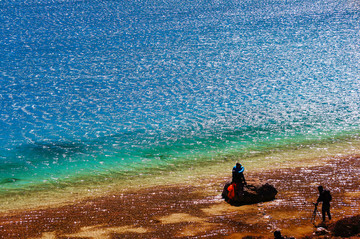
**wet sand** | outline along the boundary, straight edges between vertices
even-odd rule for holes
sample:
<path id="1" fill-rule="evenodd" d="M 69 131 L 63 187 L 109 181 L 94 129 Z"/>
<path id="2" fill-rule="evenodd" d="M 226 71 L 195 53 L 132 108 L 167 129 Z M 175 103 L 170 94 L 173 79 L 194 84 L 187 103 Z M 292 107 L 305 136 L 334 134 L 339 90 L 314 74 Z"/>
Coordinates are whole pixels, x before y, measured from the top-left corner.
<path id="1" fill-rule="evenodd" d="M 245 175 L 249 183 L 269 183 L 275 186 L 279 192 L 274 201 L 238 207 L 231 206 L 221 199 L 221 193 L 225 182 L 231 178 L 227 177 L 212 178 L 205 186 L 174 185 L 144 188 L 136 192 L 119 193 L 76 202 L 66 205 L 56 207 L 8 212 L 0 214 L 0 238 L 134 238 L 241 238 L 248 236 L 272 238 L 274 230 L 280 229 L 283 235 L 292 236 L 299 238 L 312 234 L 315 229 L 310 220 L 314 209 L 312 202 L 316 201 L 318 193 L 316 188 L 320 184 L 332 191 L 333 199 L 331 204 L 332 222 L 347 216 L 360 215 L 360 156 L 353 155 L 345 157 L 328 159 L 323 165 L 291 168 L 270 169 L 257 172 L 247 171 Z"/>

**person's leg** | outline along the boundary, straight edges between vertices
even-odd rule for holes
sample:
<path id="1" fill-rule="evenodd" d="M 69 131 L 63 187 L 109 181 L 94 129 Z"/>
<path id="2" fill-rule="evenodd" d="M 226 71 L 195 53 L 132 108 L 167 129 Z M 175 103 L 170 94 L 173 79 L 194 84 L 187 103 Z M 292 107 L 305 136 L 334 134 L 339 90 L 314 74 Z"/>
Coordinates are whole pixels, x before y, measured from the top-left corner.
<path id="1" fill-rule="evenodd" d="M 327 209 L 327 212 L 329 220 L 331 220 L 330 207 Z"/>
<path id="2" fill-rule="evenodd" d="M 328 216 L 329 220 L 331 220 L 330 207 L 330 205 L 325 205 L 327 204 L 323 205 L 322 210 L 323 221 L 325 221 L 326 213 Z"/>

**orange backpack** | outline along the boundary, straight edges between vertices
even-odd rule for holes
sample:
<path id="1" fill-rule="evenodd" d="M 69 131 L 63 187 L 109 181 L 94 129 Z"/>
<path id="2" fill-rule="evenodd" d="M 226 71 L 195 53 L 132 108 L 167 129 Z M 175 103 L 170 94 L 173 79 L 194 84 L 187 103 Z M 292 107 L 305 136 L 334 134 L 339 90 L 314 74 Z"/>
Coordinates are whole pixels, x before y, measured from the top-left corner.
<path id="1" fill-rule="evenodd" d="M 228 191 L 228 195 L 227 195 L 229 199 L 233 199 L 235 196 L 235 184 L 232 183 L 232 185 L 231 183 L 227 189 Z"/>

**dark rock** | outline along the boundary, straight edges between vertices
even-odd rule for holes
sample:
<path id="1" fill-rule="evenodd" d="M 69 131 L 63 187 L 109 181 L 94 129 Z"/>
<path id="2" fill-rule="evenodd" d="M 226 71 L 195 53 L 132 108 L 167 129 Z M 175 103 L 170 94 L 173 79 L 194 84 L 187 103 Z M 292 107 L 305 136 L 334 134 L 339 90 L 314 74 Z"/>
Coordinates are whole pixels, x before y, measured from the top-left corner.
<path id="1" fill-rule="evenodd" d="M 274 199 L 277 193 L 277 190 L 271 185 L 267 183 L 262 185 L 248 185 L 244 187 L 244 190 L 242 194 L 235 193 L 235 197 L 233 199 L 229 199 L 228 196 L 229 190 L 228 192 L 228 187 L 229 187 L 231 183 L 227 182 L 224 187 L 222 194 L 222 198 L 223 198 L 229 203 L 236 206 L 254 204 L 256 203 L 270 201 Z"/>
<path id="2" fill-rule="evenodd" d="M 357 216 L 347 217 L 342 219 L 336 222 L 331 229 L 332 233 L 334 236 L 345 237 L 349 237 L 354 236 L 360 234 L 360 215 L 355 215 Z"/>

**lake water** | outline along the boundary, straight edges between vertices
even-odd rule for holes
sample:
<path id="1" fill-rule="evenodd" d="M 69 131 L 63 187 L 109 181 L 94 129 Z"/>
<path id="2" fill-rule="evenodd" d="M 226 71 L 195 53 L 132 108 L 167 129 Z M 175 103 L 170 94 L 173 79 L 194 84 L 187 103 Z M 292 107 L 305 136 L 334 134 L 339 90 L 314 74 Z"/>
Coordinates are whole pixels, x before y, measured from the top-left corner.
<path id="1" fill-rule="evenodd" d="M 0 6 L 0 198 L 35 191 L 72 187 L 91 178 L 101 181 L 116 178 L 121 180 L 142 175 L 153 176 L 194 167 L 232 162 L 239 158 L 245 163 L 255 156 L 297 149 L 308 149 L 336 143 L 350 143 L 358 140 L 360 117 L 360 41 L 360 5 L 355 1 L 339 0 L 318 1 L 308 0 L 288 1 L 248 0 L 244 1 L 198 0 L 193 1 L 125 0 L 80 1 L 68 0 L 2 0 Z"/>

